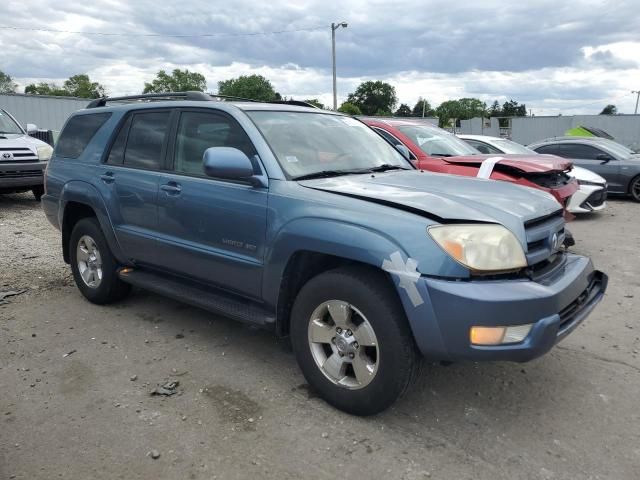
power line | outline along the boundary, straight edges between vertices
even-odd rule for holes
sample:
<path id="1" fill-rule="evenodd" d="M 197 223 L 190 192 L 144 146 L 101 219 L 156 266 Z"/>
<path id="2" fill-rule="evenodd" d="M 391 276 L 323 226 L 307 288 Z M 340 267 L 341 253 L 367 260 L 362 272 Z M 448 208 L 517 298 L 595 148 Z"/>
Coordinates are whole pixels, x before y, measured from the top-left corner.
<path id="1" fill-rule="evenodd" d="M 212 33 L 190 34 L 173 34 L 151 33 L 131 33 L 109 32 L 99 32 L 73 31 L 49 29 L 24 27 L 4 26 L 0 26 L 0 29 L 52 33 L 78 34 L 83 35 L 108 36 L 137 37 L 161 37 L 184 38 L 211 37 L 233 37 L 252 36 L 271 35 L 300 32 L 321 30 L 328 29 L 328 26 L 320 26 L 272 31 L 255 32 L 245 33 Z"/>

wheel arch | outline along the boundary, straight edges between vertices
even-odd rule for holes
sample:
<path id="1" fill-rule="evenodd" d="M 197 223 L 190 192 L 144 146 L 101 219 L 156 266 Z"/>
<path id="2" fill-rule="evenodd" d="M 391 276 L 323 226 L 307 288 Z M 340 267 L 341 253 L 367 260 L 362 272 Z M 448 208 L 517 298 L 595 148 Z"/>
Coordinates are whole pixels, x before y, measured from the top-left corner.
<path id="1" fill-rule="evenodd" d="M 636 181 L 640 181 L 640 174 L 638 174 L 633 177 L 632 177 L 627 186 L 626 190 L 628 194 L 633 195 L 632 190 L 633 185 Z"/>
<path id="2" fill-rule="evenodd" d="M 63 257 L 66 263 L 69 263 L 69 242 L 73 228 L 79 220 L 89 217 L 95 217 L 98 221 L 111 251 L 118 260 L 122 262 L 124 258 L 118 243 L 104 202 L 98 191 L 88 183 L 80 181 L 72 181 L 64 185 L 60 197 L 60 212 L 59 225 L 61 225 Z"/>

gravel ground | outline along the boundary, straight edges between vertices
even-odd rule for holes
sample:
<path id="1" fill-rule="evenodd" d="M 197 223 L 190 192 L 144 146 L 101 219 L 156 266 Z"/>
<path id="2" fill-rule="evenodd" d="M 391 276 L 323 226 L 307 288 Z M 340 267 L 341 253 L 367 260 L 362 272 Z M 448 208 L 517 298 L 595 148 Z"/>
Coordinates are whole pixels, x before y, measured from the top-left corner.
<path id="1" fill-rule="evenodd" d="M 85 301 L 73 285 L 70 272 L 61 259 L 59 233 L 48 224 L 38 204 L 27 194 L 0 196 L 0 291 L 26 289 L 25 293 L 9 298 L 0 310 L 0 479 L 104 478 L 149 479 L 339 478 L 470 479 L 635 479 L 640 477 L 640 320 L 640 256 L 640 205 L 624 200 L 611 201 L 605 213 L 577 219 L 570 227 L 578 241 L 573 250 L 592 256 L 596 265 L 610 275 L 609 293 L 596 311 L 581 327 L 546 356 L 528 364 L 457 364 L 447 367 L 429 365 L 415 387 L 390 410 L 372 418 L 356 418 L 334 410 L 308 390 L 291 354 L 272 335 L 148 293 L 138 292 L 116 305 L 98 307 Z M 179 381 L 178 394 L 170 397 L 149 396 L 153 387 L 166 381 Z"/>

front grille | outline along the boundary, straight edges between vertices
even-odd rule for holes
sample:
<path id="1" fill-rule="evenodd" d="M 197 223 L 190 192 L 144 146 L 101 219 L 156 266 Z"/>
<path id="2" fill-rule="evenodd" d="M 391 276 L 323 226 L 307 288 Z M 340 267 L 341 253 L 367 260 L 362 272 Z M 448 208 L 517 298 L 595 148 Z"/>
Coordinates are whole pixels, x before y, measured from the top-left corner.
<path id="1" fill-rule="evenodd" d="M 0 147 L 0 162 L 8 162 L 12 163 L 19 162 L 29 162 L 38 161 L 38 157 L 31 149 L 24 147 Z M 9 154 L 9 158 L 5 158 L 5 154 Z"/>
<path id="2" fill-rule="evenodd" d="M 566 330 L 570 328 L 579 317 L 580 313 L 586 308 L 592 305 L 596 298 L 601 295 L 605 287 L 605 278 L 601 272 L 592 272 L 588 287 L 572 303 L 559 312 L 561 322 L 559 326 L 558 335 L 562 335 Z"/>
<path id="3" fill-rule="evenodd" d="M 7 172 L 0 171 L 0 179 L 5 178 L 16 178 L 35 177 L 39 177 L 43 175 L 42 170 L 19 170 L 17 171 L 5 171 Z"/>
<path id="4" fill-rule="evenodd" d="M 581 205 L 582 208 L 597 207 L 601 206 L 605 202 L 607 198 L 607 190 L 604 188 L 593 192 Z"/>
<path id="5" fill-rule="evenodd" d="M 525 223 L 525 231 L 527 243 L 527 260 L 529 266 L 534 266 L 541 262 L 546 262 L 551 256 L 556 254 L 557 250 L 552 243 L 555 234 L 557 239 L 558 245 L 562 245 L 565 236 L 563 212 L 561 209 L 549 215 L 531 220 Z"/>

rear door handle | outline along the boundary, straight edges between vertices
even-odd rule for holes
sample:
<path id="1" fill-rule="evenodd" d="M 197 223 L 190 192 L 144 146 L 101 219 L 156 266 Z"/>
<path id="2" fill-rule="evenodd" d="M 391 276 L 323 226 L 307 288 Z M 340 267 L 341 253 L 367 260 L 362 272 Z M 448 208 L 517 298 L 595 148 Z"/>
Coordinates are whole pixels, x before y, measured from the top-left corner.
<path id="1" fill-rule="evenodd" d="M 169 182 L 171 183 L 164 184 L 160 186 L 161 190 L 165 191 L 168 195 L 179 195 L 181 192 L 181 186 L 178 184 L 174 182 Z"/>
<path id="2" fill-rule="evenodd" d="M 99 176 L 104 183 L 109 184 L 110 184 L 114 182 L 115 180 L 114 176 L 112 172 L 108 172 Z"/>

